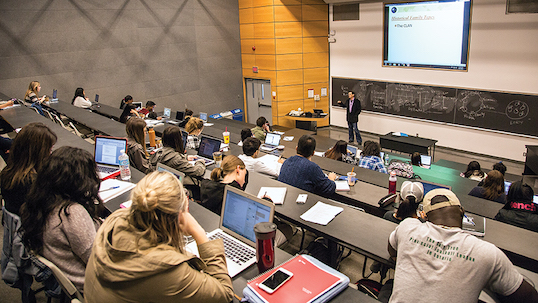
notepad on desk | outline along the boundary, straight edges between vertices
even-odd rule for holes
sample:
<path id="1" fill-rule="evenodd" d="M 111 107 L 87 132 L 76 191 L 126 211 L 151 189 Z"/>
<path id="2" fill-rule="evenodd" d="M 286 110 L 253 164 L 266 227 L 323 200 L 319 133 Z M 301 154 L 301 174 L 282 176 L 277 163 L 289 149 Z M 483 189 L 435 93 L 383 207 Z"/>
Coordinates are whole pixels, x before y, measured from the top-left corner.
<path id="1" fill-rule="evenodd" d="M 327 225 L 330 221 L 334 219 L 336 215 L 343 211 L 343 208 L 331 205 L 318 201 L 316 204 L 303 214 L 299 217 L 306 221 L 315 223 L 323 225 Z"/>
<path id="2" fill-rule="evenodd" d="M 285 187 L 261 187 L 257 197 L 261 199 L 265 196 L 271 199 L 271 201 L 275 204 L 283 204 L 287 190 L 287 188 Z"/>
<path id="3" fill-rule="evenodd" d="M 350 187 L 347 181 L 347 175 L 346 177 L 346 181 L 342 181 L 340 180 L 334 181 L 336 185 L 336 191 L 350 191 Z"/>
<path id="4" fill-rule="evenodd" d="M 130 182 L 113 179 L 107 179 L 103 181 L 102 180 L 99 191 L 99 197 L 104 201 L 102 202 L 107 202 L 116 197 L 130 190 L 135 187 L 135 184 Z"/>

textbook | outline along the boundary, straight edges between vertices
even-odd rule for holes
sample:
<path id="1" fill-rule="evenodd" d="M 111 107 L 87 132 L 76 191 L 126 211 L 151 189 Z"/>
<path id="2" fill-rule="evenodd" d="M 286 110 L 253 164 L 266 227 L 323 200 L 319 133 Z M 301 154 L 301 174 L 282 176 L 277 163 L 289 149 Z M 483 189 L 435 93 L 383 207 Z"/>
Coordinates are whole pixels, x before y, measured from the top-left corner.
<path id="1" fill-rule="evenodd" d="M 249 281 L 242 294 L 252 303 L 268 303 L 285 302 L 287 303 L 326 302 L 349 286 L 349 278 L 343 274 L 331 268 L 313 257 L 306 255 L 296 255 L 291 259 L 277 267 L 270 270 Z M 259 288 L 259 284 L 279 268 L 282 268 L 294 274 L 291 278 L 274 292 L 270 294 Z"/>

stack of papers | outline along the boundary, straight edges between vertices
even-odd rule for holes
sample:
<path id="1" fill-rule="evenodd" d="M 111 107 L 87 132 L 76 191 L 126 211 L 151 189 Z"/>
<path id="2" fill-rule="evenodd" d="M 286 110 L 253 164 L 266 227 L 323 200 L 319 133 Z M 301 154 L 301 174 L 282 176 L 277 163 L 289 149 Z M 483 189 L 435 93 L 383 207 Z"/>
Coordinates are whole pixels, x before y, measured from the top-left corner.
<path id="1" fill-rule="evenodd" d="M 99 195 L 103 202 L 107 202 L 116 197 L 130 190 L 135 187 L 135 184 L 130 182 L 113 179 L 109 179 L 102 181 L 99 190 Z"/>
<path id="2" fill-rule="evenodd" d="M 274 204 L 283 204 L 287 189 L 286 187 L 261 187 L 257 197 L 261 199 L 265 196 L 270 198 Z"/>
<path id="3" fill-rule="evenodd" d="M 339 181 L 334 181 L 336 184 L 336 191 L 350 191 L 350 188 L 347 179 L 347 175 L 345 181 L 337 180 Z"/>
<path id="4" fill-rule="evenodd" d="M 295 136 L 284 136 L 283 139 L 285 141 L 289 141 L 289 142 L 293 141 L 294 137 Z"/>
<path id="5" fill-rule="evenodd" d="M 335 218 L 336 215 L 343 211 L 343 208 L 329 205 L 319 201 L 317 203 L 302 215 L 300 216 L 303 220 L 323 225 L 327 225 L 331 220 Z"/>

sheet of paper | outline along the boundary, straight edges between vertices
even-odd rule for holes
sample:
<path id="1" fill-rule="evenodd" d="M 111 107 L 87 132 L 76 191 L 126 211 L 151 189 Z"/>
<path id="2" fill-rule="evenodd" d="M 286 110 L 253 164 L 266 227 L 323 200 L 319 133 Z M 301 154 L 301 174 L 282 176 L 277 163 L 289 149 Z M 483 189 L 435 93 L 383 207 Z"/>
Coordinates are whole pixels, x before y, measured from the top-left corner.
<path id="1" fill-rule="evenodd" d="M 265 196 L 269 197 L 273 202 L 275 204 L 283 204 L 287 189 L 286 187 L 261 187 L 257 197 L 261 199 Z"/>
<path id="2" fill-rule="evenodd" d="M 103 202 L 107 202 L 112 199 L 130 190 L 135 187 L 135 184 L 130 182 L 113 179 L 109 179 L 102 181 L 99 190 L 99 195 Z"/>
<path id="3" fill-rule="evenodd" d="M 204 126 L 212 126 L 215 124 L 213 123 L 204 123 Z"/>
<path id="4" fill-rule="evenodd" d="M 294 137 L 295 136 L 284 136 L 283 139 L 284 141 L 288 141 L 289 142 L 293 141 Z"/>
<path id="5" fill-rule="evenodd" d="M 336 215 L 343 211 L 343 208 L 329 205 L 319 201 L 317 203 L 302 215 L 300 216 L 303 220 L 323 225 L 327 225 L 330 221 L 334 219 Z"/>
<path id="6" fill-rule="evenodd" d="M 273 133 L 281 135 L 285 134 L 283 133 L 285 132 L 278 131 L 273 131 Z"/>
<path id="7" fill-rule="evenodd" d="M 346 181 L 335 181 L 336 185 L 336 191 L 350 191 L 350 188 L 347 181 L 347 176 L 344 177 L 346 177 Z"/>
<path id="8" fill-rule="evenodd" d="M 324 154 L 324 152 L 314 151 L 314 154 L 315 156 L 324 157 L 325 152 Z"/>

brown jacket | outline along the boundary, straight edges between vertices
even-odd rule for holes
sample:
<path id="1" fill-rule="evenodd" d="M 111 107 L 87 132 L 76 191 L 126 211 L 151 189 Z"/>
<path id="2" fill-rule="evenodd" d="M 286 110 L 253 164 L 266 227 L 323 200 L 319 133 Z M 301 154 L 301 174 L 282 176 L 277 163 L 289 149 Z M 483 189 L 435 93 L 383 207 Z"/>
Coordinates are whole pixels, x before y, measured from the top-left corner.
<path id="1" fill-rule="evenodd" d="M 169 246 L 163 244 L 153 248 L 145 238 L 140 239 L 137 247 L 135 243 L 138 232 L 128 222 L 129 209 L 120 209 L 109 216 L 98 231 L 86 270 L 84 295 L 87 302 L 105 302 L 109 303 L 122 302 L 231 302 L 233 297 L 233 286 L 227 271 L 222 240 L 214 240 L 198 246 L 201 259 L 189 253 L 182 253 Z"/>

